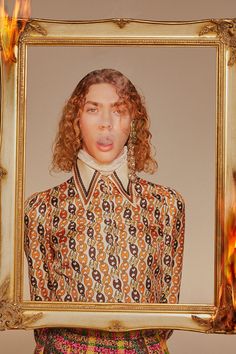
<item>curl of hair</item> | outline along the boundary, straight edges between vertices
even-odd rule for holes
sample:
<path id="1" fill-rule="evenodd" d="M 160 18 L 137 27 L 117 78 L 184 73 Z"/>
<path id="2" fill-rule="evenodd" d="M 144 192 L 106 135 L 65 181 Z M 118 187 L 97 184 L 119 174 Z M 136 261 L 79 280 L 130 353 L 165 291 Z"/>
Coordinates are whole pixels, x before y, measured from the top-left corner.
<path id="1" fill-rule="evenodd" d="M 107 83 L 114 86 L 119 97 L 126 103 L 134 123 L 136 134 L 136 140 L 134 148 L 135 158 L 135 170 L 139 172 L 143 171 L 149 173 L 154 173 L 157 168 L 157 163 L 152 156 L 151 147 L 151 134 L 149 128 L 149 120 L 145 106 L 140 95 L 130 80 L 117 70 L 111 69 L 103 69 L 90 72 L 79 82 L 64 108 L 61 119 L 59 123 L 59 130 L 56 137 L 53 148 L 53 153 L 52 170 L 69 172 L 75 163 L 78 152 L 82 146 L 81 134 L 79 126 L 79 116 L 84 106 L 86 95 L 89 91 L 89 87 L 94 84 Z"/>

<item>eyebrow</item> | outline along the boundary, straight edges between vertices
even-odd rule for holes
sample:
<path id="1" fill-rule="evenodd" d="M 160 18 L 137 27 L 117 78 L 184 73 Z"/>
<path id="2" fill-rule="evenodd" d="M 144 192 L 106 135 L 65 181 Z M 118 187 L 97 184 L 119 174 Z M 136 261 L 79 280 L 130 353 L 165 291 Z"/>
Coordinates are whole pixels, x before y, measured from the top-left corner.
<path id="1" fill-rule="evenodd" d="M 86 100 L 85 105 L 87 104 L 91 104 L 97 106 L 99 105 L 99 103 L 92 101 L 87 101 Z"/>
<path id="2" fill-rule="evenodd" d="M 122 105 L 126 105 L 125 101 L 122 100 L 122 101 L 119 100 L 117 101 L 111 105 L 113 107 Z M 86 100 L 85 105 L 88 104 L 90 104 L 96 106 L 98 106 L 102 104 L 94 101 L 87 101 Z"/>

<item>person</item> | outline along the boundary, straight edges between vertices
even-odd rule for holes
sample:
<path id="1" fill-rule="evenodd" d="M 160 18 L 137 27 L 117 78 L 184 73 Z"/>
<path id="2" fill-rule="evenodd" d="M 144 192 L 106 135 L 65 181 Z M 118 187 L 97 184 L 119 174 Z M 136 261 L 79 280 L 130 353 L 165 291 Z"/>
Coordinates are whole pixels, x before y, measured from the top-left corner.
<path id="1" fill-rule="evenodd" d="M 28 262 L 31 300 L 38 301 L 131 303 L 178 303 L 182 268 L 184 236 L 184 202 L 182 196 L 173 189 L 152 183 L 137 176 L 137 172 L 143 171 L 153 173 L 158 165 L 152 156 L 150 139 L 149 120 L 143 100 L 130 80 L 121 73 L 113 69 L 102 69 L 90 72 L 79 82 L 64 108 L 54 146 L 53 169 L 59 171 L 72 171 L 72 175 L 66 182 L 42 192 L 36 193 L 25 202 L 25 252 Z M 45 328 L 35 330 L 36 348 L 34 353 L 169 353 L 165 342 L 170 332 L 158 330 L 144 330 L 116 333 L 93 329 L 65 328 Z"/>

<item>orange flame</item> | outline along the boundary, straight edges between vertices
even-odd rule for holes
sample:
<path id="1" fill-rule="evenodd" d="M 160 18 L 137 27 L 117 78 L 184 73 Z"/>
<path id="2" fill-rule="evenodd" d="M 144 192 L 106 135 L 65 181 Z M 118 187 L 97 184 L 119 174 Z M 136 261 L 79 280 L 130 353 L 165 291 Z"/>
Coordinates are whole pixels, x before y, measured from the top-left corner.
<path id="1" fill-rule="evenodd" d="M 30 0 L 16 0 L 15 5 L 13 11 L 13 15 L 14 16 L 10 17 L 5 10 L 5 5 L 4 0 L 0 0 L 0 40 L 1 46 L 2 56 L 5 62 L 15 62 L 16 60 L 14 52 L 14 48 L 17 43 L 18 39 L 20 35 L 24 30 L 26 24 L 30 16 Z"/>
<path id="2" fill-rule="evenodd" d="M 226 229 L 228 242 L 227 243 L 225 262 L 225 274 L 228 284 L 231 286 L 232 290 L 232 296 L 234 309 L 236 310 L 236 179 L 234 182 L 232 194 L 232 202 L 228 215 Z"/>
<path id="3" fill-rule="evenodd" d="M 222 276 L 221 285 L 219 291 L 219 302 L 215 312 L 210 319 L 203 319 L 197 316 L 191 316 L 199 324 L 207 327 L 207 332 L 230 333 L 236 333 L 236 170 L 234 170 L 232 178 L 232 192 L 230 196 L 230 203 L 227 212 L 226 221 L 224 218 L 224 214 L 225 208 L 223 199 L 221 200 L 219 205 L 221 213 L 221 217 L 220 219 L 224 244 L 224 252 L 221 265 L 222 267 Z"/>

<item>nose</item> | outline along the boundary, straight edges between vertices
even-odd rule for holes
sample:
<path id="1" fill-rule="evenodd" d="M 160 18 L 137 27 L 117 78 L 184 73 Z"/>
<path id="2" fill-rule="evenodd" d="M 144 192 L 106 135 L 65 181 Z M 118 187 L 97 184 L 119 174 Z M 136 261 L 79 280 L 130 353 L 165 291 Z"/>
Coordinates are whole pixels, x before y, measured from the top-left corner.
<path id="1" fill-rule="evenodd" d="M 112 118 L 111 113 L 109 109 L 104 109 L 102 112 L 101 118 L 99 123 L 99 127 L 102 129 L 106 129 L 104 128 L 111 129 L 112 127 Z"/>

